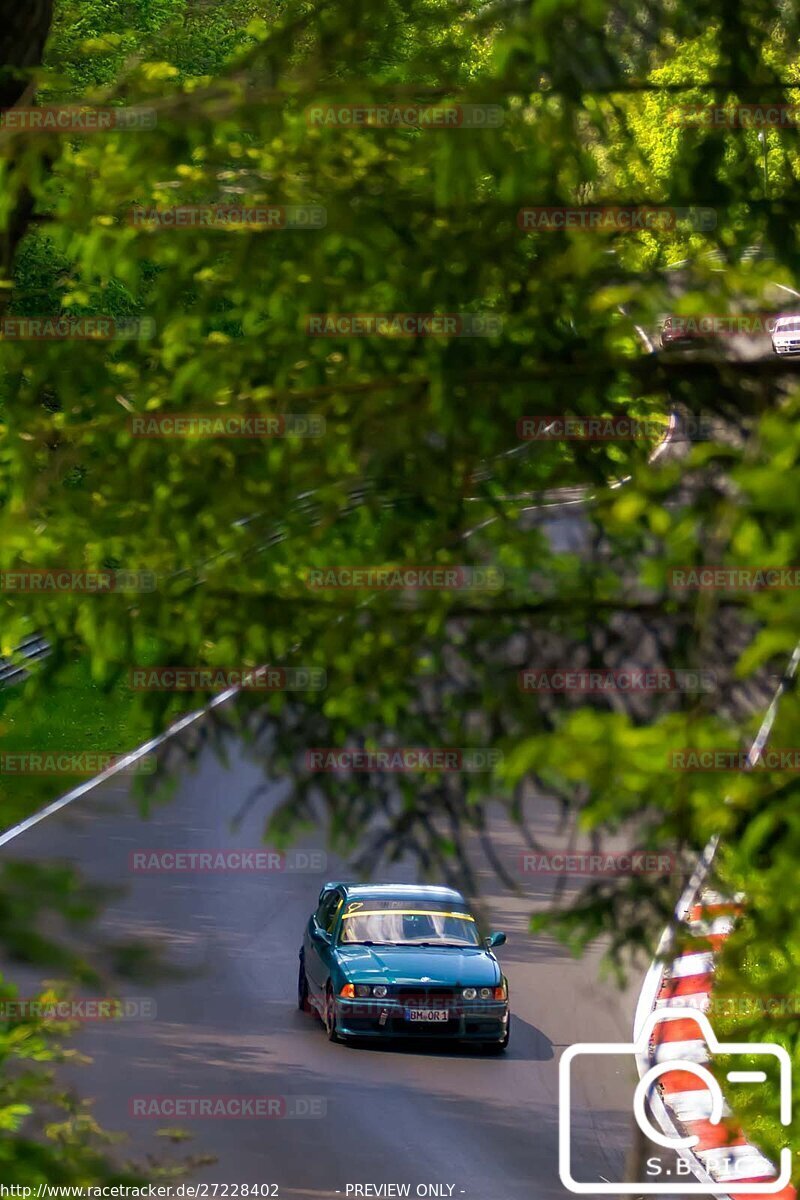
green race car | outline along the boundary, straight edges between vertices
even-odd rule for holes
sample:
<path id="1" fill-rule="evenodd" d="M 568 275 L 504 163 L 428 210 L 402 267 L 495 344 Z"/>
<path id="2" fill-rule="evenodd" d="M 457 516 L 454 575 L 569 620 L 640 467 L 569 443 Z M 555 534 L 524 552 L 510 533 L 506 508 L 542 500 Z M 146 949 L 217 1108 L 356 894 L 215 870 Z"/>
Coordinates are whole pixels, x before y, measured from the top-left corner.
<path id="1" fill-rule="evenodd" d="M 317 907 L 306 928 L 300 955 L 297 1004 L 303 1011 L 316 1010 L 325 1025 L 329 1039 L 430 1037 L 478 1043 L 498 1053 L 509 1044 L 508 985 L 492 949 L 505 943 L 505 934 L 496 932 L 482 941 L 463 895 L 453 889 L 420 885 L 353 885 L 331 882 L 321 889 Z"/>

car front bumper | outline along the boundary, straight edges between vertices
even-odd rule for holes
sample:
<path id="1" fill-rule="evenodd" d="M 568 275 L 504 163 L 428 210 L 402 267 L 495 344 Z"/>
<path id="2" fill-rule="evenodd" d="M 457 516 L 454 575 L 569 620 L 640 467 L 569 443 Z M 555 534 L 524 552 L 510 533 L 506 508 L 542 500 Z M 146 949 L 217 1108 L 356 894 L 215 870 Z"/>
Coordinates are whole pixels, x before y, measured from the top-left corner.
<path id="1" fill-rule="evenodd" d="M 359 1038 L 419 1038 L 496 1043 L 503 1042 L 507 1036 L 509 1017 L 509 1003 L 501 1001 L 487 1001 L 479 1003 L 460 1003 L 446 1009 L 447 1020 L 421 1021 L 408 1019 L 408 1006 L 401 1001 L 352 1000 L 336 998 L 337 1029 L 341 1036 Z"/>

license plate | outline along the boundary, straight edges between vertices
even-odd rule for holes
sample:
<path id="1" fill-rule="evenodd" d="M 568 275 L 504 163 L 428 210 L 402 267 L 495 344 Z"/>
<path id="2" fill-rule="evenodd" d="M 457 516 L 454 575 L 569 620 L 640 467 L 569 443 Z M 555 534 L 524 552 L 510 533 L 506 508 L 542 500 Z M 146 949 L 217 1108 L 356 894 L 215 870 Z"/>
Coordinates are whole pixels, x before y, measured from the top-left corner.
<path id="1" fill-rule="evenodd" d="M 448 1020 L 449 1016 L 448 1012 L 444 1010 L 420 1009 L 406 1009 L 406 1018 L 410 1021 L 445 1022 Z"/>

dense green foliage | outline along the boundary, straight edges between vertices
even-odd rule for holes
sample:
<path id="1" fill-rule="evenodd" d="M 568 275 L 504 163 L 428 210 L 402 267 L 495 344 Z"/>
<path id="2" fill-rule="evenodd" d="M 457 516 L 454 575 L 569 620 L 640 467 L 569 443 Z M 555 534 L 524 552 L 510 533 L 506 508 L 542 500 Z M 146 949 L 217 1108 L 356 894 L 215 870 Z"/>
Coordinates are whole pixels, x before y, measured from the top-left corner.
<path id="1" fill-rule="evenodd" d="M 753 993 L 789 987 L 800 966 L 796 889 L 800 844 L 794 776 L 677 773 L 667 759 L 671 748 L 737 746 L 757 719 L 739 700 L 735 680 L 781 666 L 797 640 L 797 589 L 725 595 L 675 591 L 668 571 L 694 563 L 790 566 L 800 561 L 798 396 L 772 363 L 644 355 L 633 323 L 652 328 L 662 312 L 713 313 L 763 308 L 775 282 L 791 287 L 798 258 L 796 132 L 767 133 L 767 199 L 756 130 L 682 126 L 669 115 L 682 104 L 791 101 L 798 80 L 797 19 L 789 6 L 538 1 L 528 5 L 391 0 L 385 4 L 218 5 L 62 6 L 41 78 L 42 102 L 77 98 L 154 109 L 153 127 L 74 136 L 4 132 L 3 214 L 28 190 L 35 198 L 35 222 L 18 250 L 11 313 L 148 317 L 154 335 L 137 341 L 2 342 L 4 417 L 0 474 L 2 568 L 147 569 L 159 577 L 155 590 L 131 594 L 2 595 L 4 652 L 33 627 L 47 633 L 55 648 L 44 685 L 51 690 L 81 657 L 98 687 L 118 689 L 132 665 L 302 663 L 327 670 L 327 690 L 240 708 L 250 728 L 268 720 L 278 736 L 270 767 L 292 777 L 294 788 L 270 835 L 286 837 L 324 801 L 336 843 L 372 861 L 413 848 L 430 871 L 465 871 L 464 840 L 486 830 L 489 797 L 517 815 L 531 787 L 555 792 L 583 831 L 633 830 L 637 845 L 695 852 L 713 832 L 722 832 L 721 883 L 748 892 L 746 922 L 725 953 Z M 627 662 L 641 654 L 644 664 L 718 669 L 717 694 L 655 697 L 643 708 L 520 693 L 519 668 Z M 516 425 L 521 416 L 663 414 L 671 407 L 720 419 L 727 436 L 698 443 L 686 458 L 650 466 L 650 442 L 530 442 L 521 450 Z M 495 775 L 317 776 L 303 769 L 306 747 L 362 744 L 493 746 L 505 756 Z M 631 945 L 650 946 L 674 899 L 674 878 L 599 884 L 555 923 L 573 947 L 608 932 L 617 961 Z M 490 563 L 505 572 L 495 591 L 314 591 L 307 572 L 332 566 Z M 555 205 L 657 205 L 715 209 L 714 229 L 521 232 L 521 207 Z M 131 417 L 161 411 L 190 414 L 310 414 L 326 422 L 319 438 L 166 440 L 133 436 Z M 305 321 L 314 313 L 493 313 L 503 326 L 490 337 L 309 337 Z M 306 115 L 311 106 L 438 103 L 499 106 L 502 124 L 448 129 L 317 126 Z M 129 211 L 200 204 L 319 206 L 325 226 L 303 229 L 141 227 Z M 561 552 L 519 515 L 528 497 L 579 478 L 595 489 L 585 548 Z M 137 697 L 137 718 L 156 730 L 193 698 L 154 692 Z M 749 1022 L 747 1036 L 782 1039 L 798 1058 L 798 1018 Z M 798 706 L 786 701 L 778 744 L 790 745 Z M 777 1132 L 762 1104 L 757 1132 L 772 1149 Z M 691 283 L 667 268 L 689 259 Z M 757 971 L 747 944 L 764 947 Z"/>

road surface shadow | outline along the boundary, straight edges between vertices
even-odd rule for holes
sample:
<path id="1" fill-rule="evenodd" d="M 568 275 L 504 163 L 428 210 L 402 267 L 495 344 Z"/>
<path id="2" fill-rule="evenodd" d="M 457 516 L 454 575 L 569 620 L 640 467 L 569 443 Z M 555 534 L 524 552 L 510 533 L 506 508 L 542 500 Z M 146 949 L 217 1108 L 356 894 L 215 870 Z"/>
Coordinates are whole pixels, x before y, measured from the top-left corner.
<path id="1" fill-rule="evenodd" d="M 471 1059 L 477 1057 L 494 1058 L 498 1061 L 550 1061 L 554 1056 L 553 1044 L 541 1030 L 519 1017 L 512 1015 L 510 1045 L 504 1053 L 493 1054 L 479 1044 L 441 1040 L 428 1036 L 420 1038 L 380 1038 L 348 1039 L 346 1045 L 349 1049 L 398 1054 L 422 1054 L 430 1057 Z M 326 1036 L 320 1022 L 308 1025 L 306 1016 L 297 1012 L 298 1024 L 302 1024 L 302 1028 L 316 1032 L 322 1037 Z"/>

